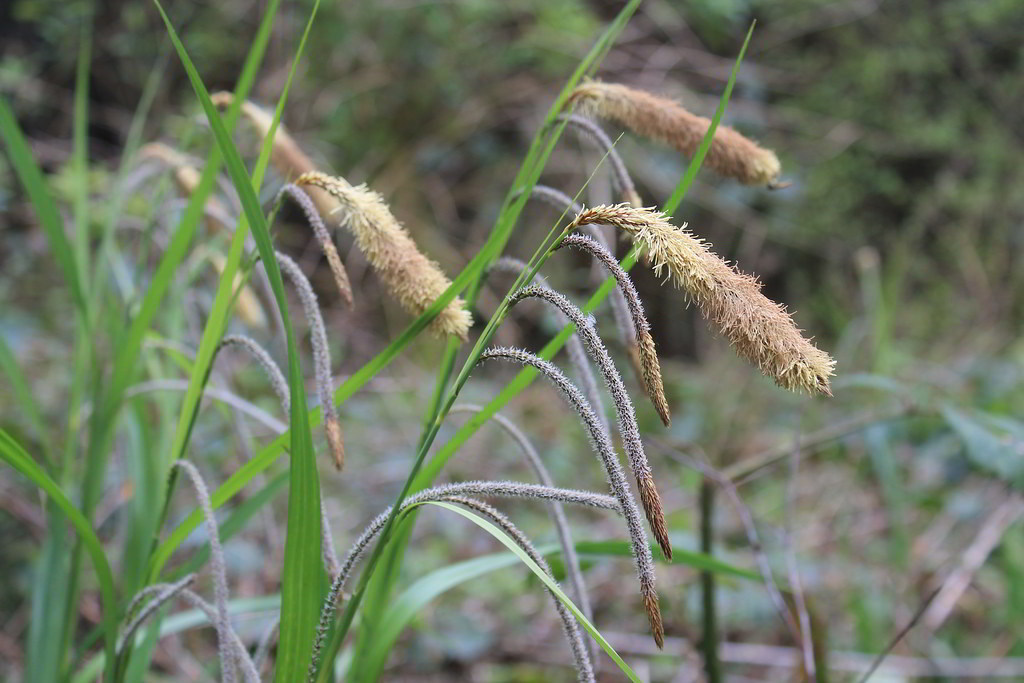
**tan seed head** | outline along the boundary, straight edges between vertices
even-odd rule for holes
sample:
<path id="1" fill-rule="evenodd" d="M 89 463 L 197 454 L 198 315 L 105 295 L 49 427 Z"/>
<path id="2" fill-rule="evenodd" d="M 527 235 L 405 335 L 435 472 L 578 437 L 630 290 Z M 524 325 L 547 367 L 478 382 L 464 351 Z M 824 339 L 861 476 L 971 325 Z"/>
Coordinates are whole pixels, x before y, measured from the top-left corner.
<path id="1" fill-rule="evenodd" d="M 692 158 L 712 123 L 709 119 L 691 113 L 675 101 L 622 85 L 589 80 L 578 86 L 570 96 L 570 102 L 575 103 L 584 113 L 618 123 L 636 134 L 670 146 Z M 763 148 L 730 127 L 718 126 L 704 162 L 721 175 L 733 178 L 745 184 L 777 186 L 782 167 L 774 151 Z"/>
<path id="2" fill-rule="evenodd" d="M 803 337 L 785 308 L 762 295 L 759 281 L 739 272 L 712 252 L 705 243 L 685 229 L 672 226 L 660 212 L 621 204 L 616 206 L 600 206 L 582 211 L 573 222 L 573 227 L 594 223 L 614 225 L 630 234 L 649 256 L 656 274 L 667 271 L 668 276 L 696 302 L 702 313 L 732 344 L 736 350 L 784 388 L 831 395 L 829 380 L 833 373 L 834 360 Z"/>
<path id="3" fill-rule="evenodd" d="M 394 217 L 380 195 L 363 186 L 353 186 L 343 179 L 315 172 L 304 174 L 295 180 L 295 185 L 317 187 L 328 193 L 341 204 L 338 211 L 341 223 L 353 233 L 356 243 L 380 278 L 384 286 L 406 311 L 415 316 L 422 314 L 451 284 L 436 263 L 421 253 L 405 229 Z M 438 336 L 454 335 L 465 341 L 473 319 L 461 298 L 456 297 L 430 322 L 429 329 Z"/>

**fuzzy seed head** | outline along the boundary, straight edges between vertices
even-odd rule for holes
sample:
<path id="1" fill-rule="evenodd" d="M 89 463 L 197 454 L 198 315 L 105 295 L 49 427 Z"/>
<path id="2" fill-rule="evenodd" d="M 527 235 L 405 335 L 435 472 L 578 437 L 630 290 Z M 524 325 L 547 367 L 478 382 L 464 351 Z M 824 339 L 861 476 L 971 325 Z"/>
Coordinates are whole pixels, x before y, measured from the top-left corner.
<path id="1" fill-rule="evenodd" d="M 657 275 L 664 273 L 695 301 L 703 314 L 732 344 L 737 352 L 786 389 L 831 395 L 829 379 L 833 374 L 835 360 L 803 337 L 785 308 L 764 296 L 756 279 L 740 272 L 713 253 L 704 242 L 685 229 L 672 226 L 663 214 L 650 209 L 640 209 L 622 204 L 615 206 L 600 206 L 582 211 L 573 222 L 573 227 L 595 223 L 611 224 L 627 232 L 646 252 Z"/>
<path id="2" fill-rule="evenodd" d="M 405 229 L 394 217 L 380 195 L 363 186 L 353 186 L 342 179 L 315 172 L 303 174 L 296 181 L 296 185 L 317 187 L 327 192 L 338 201 L 341 224 L 353 233 L 356 243 L 380 278 L 384 286 L 407 312 L 415 316 L 422 314 L 451 284 L 438 265 L 423 254 Z M 429 328 L 435 335 L 443 337 L 450 334 L 466 341 L 472 318 L 463 300 L 457 296 L 431 321 Z"/>
<path id="3" fill-rule="evenodd" d="M 695 115 L 673 100 L 618 84 L 590 81 L 577 86 L 570 98 L 585 114 L 612 121 L 627 128 L 636 134 L 665 144 L 692 158 L 712 123 L 709 119 Z M 758 145 L 728 126 L 718 126 L 704 162 L 721 175 L 735 179 L 745 184 L 777 186 L 781 165 L 775 153 Z"/>

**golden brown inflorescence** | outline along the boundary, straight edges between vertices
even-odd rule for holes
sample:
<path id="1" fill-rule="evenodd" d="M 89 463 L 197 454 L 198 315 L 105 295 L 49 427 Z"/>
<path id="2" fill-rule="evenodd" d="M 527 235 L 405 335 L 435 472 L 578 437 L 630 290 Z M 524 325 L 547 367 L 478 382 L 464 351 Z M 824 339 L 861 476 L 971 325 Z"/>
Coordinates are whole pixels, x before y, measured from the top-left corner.
<path id="1" fill-rule="evenodd" d="M 736 350 L 784 388 L 831 395 L 829 380 L 833 373 L 834 360 L 803 337 L 785 308 L 764 296 L 756 279 L 740 272 L 713 253 L 704 242 L 685 229 L 675 227 L 659 212 L 622 204 L 614 206 L 600 206 L 582 211 L 574 220 L 571 228 L 593 223 L 611 224 L 627 232 L 651 259 L 656 275 L 666 271 L 676 285 L 684 290 L 698 305 L 702 313 L 732 344 Z"/>
<path id="2" fill-rule="evenodd" d="M 303 174 L 294 183 L 302 187 L 314 187 L 325 191 L 338 201 L 341 224 L 353 233 L 356 243 L 378 275 L 385 287 L 407 312 L 416 316 L 422 314 L 451 284 L 437 264 L 421 253 L 405 229 L 394 217 L 380 195 L 363 186 L 353 186 L 343 179 L 316 172 Z M 465 341 L 473 319 L 461 298 L 456 297 L 443 308 L 429 325 L 429 329 L 438 336 L 454 335 Z"/>
<path id="3" fill-rule="evenodd" d="M 570 103 L 575 103 L 583 113 L 615 122 L 636 134 L 666 144 L 692 158 L 712 123 L 709 119 L 695 115 L 673 100 L 622 85 L 589 80 L 578 86 L 570 96 Z M 721 175 L 736 179 L 745 184 L 776 186 L 781 172 L 781 165 L 775 153 L 758 145 L 732 128 L 718 126 L 704 163 Z"/>

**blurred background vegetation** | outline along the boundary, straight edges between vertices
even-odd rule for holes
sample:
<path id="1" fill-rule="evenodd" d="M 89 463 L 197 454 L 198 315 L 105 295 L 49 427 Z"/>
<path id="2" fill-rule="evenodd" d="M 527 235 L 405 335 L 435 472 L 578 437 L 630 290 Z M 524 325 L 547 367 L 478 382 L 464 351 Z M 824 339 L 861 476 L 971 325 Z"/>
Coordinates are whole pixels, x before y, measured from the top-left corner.
<path id="1" fill-rule="evenodd" d="M 970 657 L 1002 657 L 1023 678 L 1024 549 L 1018 488 L 1024 480 L 1024 348 L 1018 338 L 1024 316 L 1024 117 L 1024 13 L 1018 0 L 646 0 L 599 71 L 600 78 L 670 95 L 710 117 L 751 20 L 758 25 L 724 121 L 778 152 L 790 187 L 776 191 L 742 187 L 702 172 L 678 215 L 721 254 L 762 279 L 767 294 L 792 308 L 800 325 L 838 359 L 835 399 L 810 399 L 784 394 L 734 356 L 679 295 L 647 272 L 634 271 L 661 353 L 675 420 L 667 433 L 647 406 L 640 409 L 643 426 L 669 449 L 651 450 L 680 539 L 695 548 L 697 475 L 671 459 L 671 451 L 701 452 L 723 469 L 803 439 L 807 444 L 798 472 L 783 466 L 763 470 L 739 489 L 761 528 L 768 556 L 781 577 L 787 574 L 784 549 L 792 550 L 808 597 L 817 641 L 833 653 L 838 673 L 843 653 L 876 654 L 974 552 L 985 553 L 945 616 L 931 608 L 896 650 L 907 657 L 883 668 L 888 680 L 913 679 L 929 661 L 964 666 Z M 455 274 L 483 242 L 529 141 L 555 94 L 620 3 L 567 0 L 456 1 L 380 0 L 370 3 L 328 2 L 322 6 L 284 116 L 286 126 L 323 167 L 381 191 L 427 252 Z M 134 112 L 154 72 L 158 80 L 142 139 L 160 140 L 204 157 L 210 143 L 193 94 L 149 2 L 97 2 L 89 107 L 90 192 L 100 221 Z M 522 591 L 523 574 L 505 571 L 502 582 L 468 584 L 436 601 L 393 654 L 391 675 L 419 679 L 548 680 L 551 662 L 565 662 L 555 620 L 539 593 Z M 11 0 L 0 4 L 0 92 L 10 99 L 57 196 L 66 201 L 76 48 L 90 4 L 65 0 Z M 352 464 L 342 476 L 324 472 L 329 508 L 341 546 L 393 498 L 414 448 L 440 347 L 423 341 L 341 410 Z M 62 411 L 68 306 L 33 214 L 0 156 L 0 330 L 33 377 L 35 394 L 56 416 Z M 590 569 L 599 625 L 621 632 L 613 643 L 657 680 L 671 680 L 700 636 L 695 573 L 682 565 L 661 570 L 667 632 L 677 639 L 658 657 L 628 639 L 644 625 L 615 594 L 628 568 L 626 560 Z M 32 570 L 43 521 L 26 486 L 4 471 L 1 481 L 0 673 L 21 671 Z M 728 671 L 739 680 L 791 680 L 794 646 L 757 584 L 723 582 L 721 616 Z M 231 89 L 260 18 L 260 1 L 175 2 L 168 9 L 210 89 Z M 350 312 L 331 306 L 331 327 L 344 375 L 374 356 L 407 320 L 380 301 L 354 250 L 347 258 L 366 304 Z M 548 387 L 536 384 L 508 410 L 550 454 L 556 479 L 576 486 L 583 442 Z M 646 203 L 661 204 L 686 166 L 677 154 L 626 135 L 618 143 Z M 252 99 L 274 105 L 311 3 L 285 2 Z M 280 539 L 264 529 L 229 543 L 238 596 L 272 587 Z M 487 551 L 489 544 L 424 516 L 412 579 L 428 567 Z M 486 429 L 451 465 L 451 479 L 515 472 L 513 446 Z M 542 180 L 574 195 L 601 157 L 567 135 Z M 210 418 L 194 440 L 196 456 L 229 473 L 238 437 Z M 740 564 L 753 565 L 739 519 L 723 496 L 716 522 L 722 554 Z M 548 207 L 529 206 L 508 251 L 527 258 L 556 217 Z M 514 318 L 497 339 L 538 349 L 555 326 Z M 556 287 L 584 293 L 585 263 L 560 256 L 545 271 Z M 282 248 L 318 262 L 295 215 L 290 230 L 276 233 Z M 193 672 L 168 643 L 155 660 L 169 680 Z M 479 371 L 466 396 L 481 401 L 493 394 L 501 379 Z M 17 432 L 21 419 L 12 397 L 0 394 L 0 425 Z M 588 189 L 588 204 L 610 199 L 608 180 L 601 171 Z M 325 263 L 314 272 L 323 302 L 337 304 Z M 543 538 L 551 532 L 537 510 L 525 530 Z M 502 289 L 482 295 L 478 319 L 486 319 Z M 240 149 L 254 151 L 259 142 L 240 125 Z M 581 538 L 603 537 L 599 521 L 578 531 Z M 153 208 L 129 201 L 125 213 L 147 215 Z M 746 642 L 774 646 L 754 654 L 737 646 Z M 995 528 L 999 533 L 987 549 L 976 544 Z M 195 346 L 202 323 L 180 339 Z M 262 392 L 256 373 L 241 388 Z M 488 455 L 508 450 L 505 466 Z"/>

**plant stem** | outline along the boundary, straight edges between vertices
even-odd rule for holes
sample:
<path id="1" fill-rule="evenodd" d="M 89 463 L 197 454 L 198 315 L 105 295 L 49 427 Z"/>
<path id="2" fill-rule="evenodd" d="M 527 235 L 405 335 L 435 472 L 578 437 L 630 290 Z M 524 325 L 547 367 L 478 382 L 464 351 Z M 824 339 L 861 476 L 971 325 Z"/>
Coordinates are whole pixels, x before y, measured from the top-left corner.
<path id="1" fill-rule="evenodd" d="M 716 581 L 714 572 L 701 571 L 702 609 L 702 638 L 701 645 L 706 675 L 708 683 L 721 683 L 722 679 L 718 648 L 719 640 L 716 606 Z M 702 477 L 699 496 L 700 516 L 700 532 L 701 552 L 710 556 L 713 551 L 713 519 L 715 486 L 713 481 L 707 477 Z"/>

